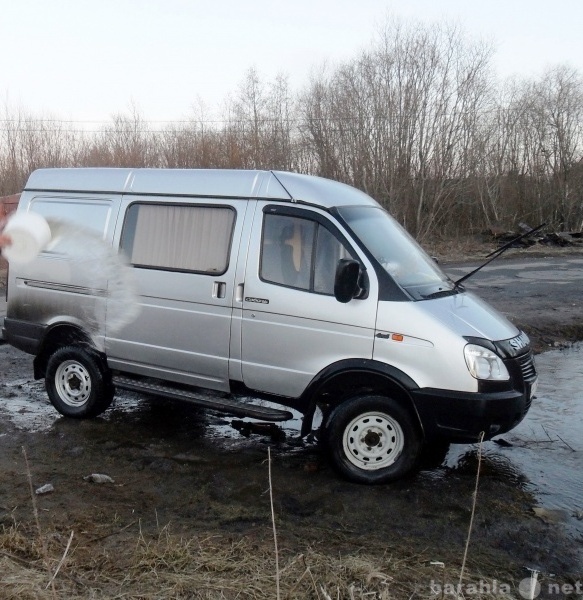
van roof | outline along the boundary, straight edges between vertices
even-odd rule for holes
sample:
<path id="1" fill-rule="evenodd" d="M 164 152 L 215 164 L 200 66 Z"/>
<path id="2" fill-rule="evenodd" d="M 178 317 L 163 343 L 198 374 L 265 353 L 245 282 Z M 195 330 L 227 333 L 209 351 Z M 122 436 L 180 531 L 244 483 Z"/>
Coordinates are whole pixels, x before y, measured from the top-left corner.
<path id="1" fill-rule="evenodd" d="M 96 193 L 144 194 L 169 196 L 256 199 L 264 199 L 307 203 L 327 208 L 334 206 L 359 205 L 378 205 L 371 197 L 353 187 L 339 182 L 315 176 L 279 171 L 204 169 L 136 169 L 114 168 L 57 168 L 36 170 L 30 176 L 24 191 Z"/>

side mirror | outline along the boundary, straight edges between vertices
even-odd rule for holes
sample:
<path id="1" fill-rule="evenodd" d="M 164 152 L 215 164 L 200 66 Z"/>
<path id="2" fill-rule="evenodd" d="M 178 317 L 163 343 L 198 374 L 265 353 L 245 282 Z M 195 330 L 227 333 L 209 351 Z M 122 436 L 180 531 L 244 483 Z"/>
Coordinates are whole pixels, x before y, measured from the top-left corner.
<path id="1" fill-rule="evenodd" d="M 360 291 L 359 285 L 360 267 L 360 262 L 349 259 L 340 259 L 337 266 L 334 285 L 334 295 L 337 301 L 343 303 L 347 303 L 355 297 Z"/>

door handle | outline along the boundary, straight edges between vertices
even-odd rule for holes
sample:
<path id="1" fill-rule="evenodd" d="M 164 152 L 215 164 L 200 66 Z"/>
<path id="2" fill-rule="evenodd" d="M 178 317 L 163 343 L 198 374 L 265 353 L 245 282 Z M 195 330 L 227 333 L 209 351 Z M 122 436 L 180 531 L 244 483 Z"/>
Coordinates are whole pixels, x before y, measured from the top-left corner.
<path id="1" fill-rule="evenodd" d="M 243 302 L 244 285 L 245 284 L 241 283 L 237 285 L 236 290 L 235 301 L 238 302 Z"/>
<path id="2" fill-rule="evenodd" d="M 221 298 L 219 299 L 225 298 L 226 294 L 226 283 L 224 282 L 215 281 L 213 285 L 213 289 L 212 296 L 214 298 Z"/>

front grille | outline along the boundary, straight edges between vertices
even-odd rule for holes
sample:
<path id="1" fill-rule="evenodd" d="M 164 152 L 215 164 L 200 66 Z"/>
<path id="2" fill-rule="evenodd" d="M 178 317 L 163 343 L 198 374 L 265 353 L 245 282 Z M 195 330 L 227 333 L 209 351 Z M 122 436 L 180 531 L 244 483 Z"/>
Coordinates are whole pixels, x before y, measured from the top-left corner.
<path id="1" fill-rule="evenodd" d="M 531 383 L 536 379 L 537 375 L 533 354 L 530 350 L 529 352 L 525 354 L 520 356 L 516 359 L 520 367 L 523 379 L 525 383 Z"/>

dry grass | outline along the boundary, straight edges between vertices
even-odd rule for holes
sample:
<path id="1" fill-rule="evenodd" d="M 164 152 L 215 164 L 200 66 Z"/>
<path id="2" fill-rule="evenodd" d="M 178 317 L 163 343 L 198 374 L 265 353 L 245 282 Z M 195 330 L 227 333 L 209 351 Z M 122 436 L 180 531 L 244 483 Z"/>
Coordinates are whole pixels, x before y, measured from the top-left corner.
<path id="1" fill-rule="evenodd" d="M 0 532 L 0 599 L 154 599 L 158 598 L 224 600 L 304 599 L 325 600 L 381 600 L 415 598 L 443 598 L 442 594 L 431 588 L 431 583 L 481 581 L 476 573 L 460 574 L 459 565 L 437 562 L 443 557 L 410 553 L 403 542 L 380 544 L 375 536 L 362 540 L 362 547 L 340 553 L 332 542 L 321 541 L 317 548 L 298 542 L 293 531 L 276 530 L 276 518 L 271 497 L 273 532 L 266 527 L 246 536 L 228 535 L 216 532 L 195 536 L 174 534 L 169 525 L 150 533 L 143 532 L 138 521 L 124 525 L 116 519 L 111 524 L 70 523 L 61 532 L 46 526 L 41 531 L 37 511 L 33 510 L 36 518 L 28 524 L 6 524 Z M 496 593 L 473 594 L 473 598 L 503 598 L 498 589 Z M 71 546 L 71 529 L 82 532 Z"/>
<path id="2" fill-rule="evenodd" d="M 119 599 L 189 598 L 259 600 L 275 598 L 275 562 L 272 538 L 267 530 L 263 539 L 212 534 L 206 536 L 186 537 L 174 534 L 167 525 L 156 535 L 150 536 L 140 533 L 111 544 L 104 540 L 89 546 L 79 543 L 75 544 L 55 580 L 55 593 L 58 598 Z M 279 567 L 281 599 L 348 599 L 352 600 L 377 599 L 439 598 L 430 588 L 431 582 L 457 581 L 460 566 L 431 564 L 435 556 L 405 555 L 396 556 L 381 548 L 361 549 L 342 555 L 323 549 L 306 548 L 302 553 L 287 547 L 285 539 L 281 542 Z M 55 597 L 50 589 L 46 589 L 49 582 L 41 548 L 33 530 L 26 532 L 19 526 L 13 525 L 0 531 L 0 599 L 47 599 Z M 54 572 L 62 556 L 67 538 L 53 533 L 45 533 L 50 565 Z M 474 598 L 502 598 L 499 594 L 477 594 Z M 474 573 L 464 577 L 464 582 L 478 581 L 478 576 Z"/>

